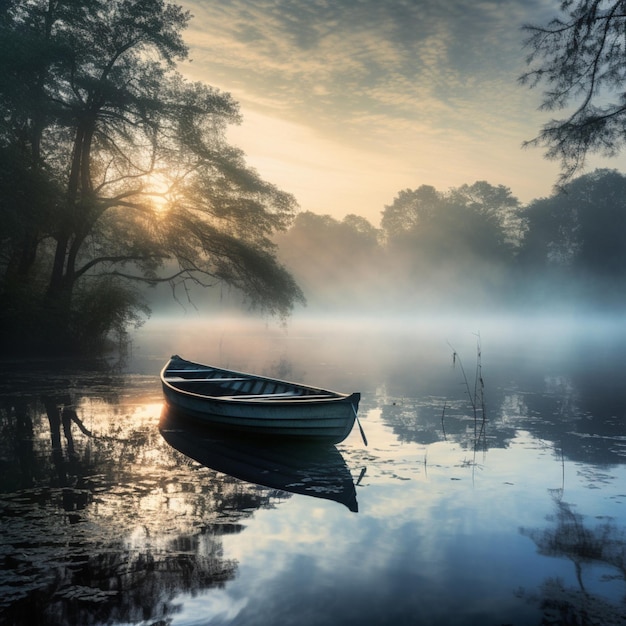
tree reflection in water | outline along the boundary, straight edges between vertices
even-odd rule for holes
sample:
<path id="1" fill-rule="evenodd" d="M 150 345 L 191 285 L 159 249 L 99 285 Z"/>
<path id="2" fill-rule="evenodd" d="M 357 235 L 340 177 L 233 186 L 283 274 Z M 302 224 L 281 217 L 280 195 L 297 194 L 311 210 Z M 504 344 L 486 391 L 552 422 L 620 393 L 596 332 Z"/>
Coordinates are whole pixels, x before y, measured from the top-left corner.
<path id="1" fill-rule="evenodd" d="M 521 529 L 521 533 L 534 541 L 540 554 L 551 557 L 568 559 L 573 563 L 578 587 L 568 587 L 559 578 L 548 578 L 542 585 L 538 596 L 528 594 L 528 598 L 539 603 L 546 617 L 542 623 L 557 624 L 596 625 L 623 624 L 626 613 L 626 594 L 622 599 L 621 605 L 612 604 L 599 594 L 589 589 L 590 583 L 596 583 L 597 568 L 607 572 L 599 578 L 600 585 L 616 580 L 626 582 L 626 530 L 607 520 L 592 528 L 585 526 L 583 515 L 574 511 L 572 506 L 561 499 L 562 491 L 557 489 L 553 494 L 556 512 L 549 519 L 555 525 L 544 529 Z"/>
<path id="2" fill-rule="evenodd" d="M 88 624 L 166 620 L 179 609 L 172 599 L 182 593 L 196 593 L 225 583 L 236 575 L 237 562 L 223 558 L 222 535 L 242 531 L 244 521 L 258 508 L 274 506 L 284 493 L 251 485 L 196 465 L 162 441 L 157 428 L 158 414 L 137 416 L 135 408 L 119 404 L 126 378 L 101 380 L 70 377 L 55 388 L 35 389 L 32 380 L 23 386 L 6 383 L 0 394 L 0 519 L 2 530 L 0 553 L 0 623 Z M 156 386 L 150 399 L 157 406 L 160 391 Z"/>
<path id="3" fill-rule="evenodd" d="M 563 362 L 557 359 L 551 367 L 537 366 L 534 356 L 520 369 L 516 360 L 514 376 L 506 368 L 491 367 L 487 381 L 489 415 L 483 438 L 476 437 L 475 421 L 464 394 L 451 395 L 434 384 L 424 390 L 406 383 L 405 387 L 416 389 L 412 394 L 382 406 L 381 417 L 401 442 L 414 442 L 427 447 L 443 440 L 454 442 L 464 451 L 484 451 L 486 460 L 496 448 L 508 449 L 522 430 L 561 459 L 577 463 L 577 475 L 588 480 L 588 488 L 598 489 L 607 479 L 607 468 L 623 466 L 625 455 L 623 427 L 626 403 L 623 387 L 623 342 L 611 342 L 604 350 L 592 345 L 578 355 L 575 342 L 571 354 Z M 626 531 L 623 524 L 606 517 L 591 526 L 573 505 L 563 501 L 563 489 L 552 492 L 555 508 L 549 528 L 522 528 L 521 533 L 534 541 L 540 555 L 570 560 L 573 565 L 573 582 L 556 577 L 546 578 L 538 592 L 522 591 L 522 596 L 538 604 L 544 612 L 543 624 L 601 625 L 626 623 Z M 477 464 L 475 455 L 468 464 Z"/>

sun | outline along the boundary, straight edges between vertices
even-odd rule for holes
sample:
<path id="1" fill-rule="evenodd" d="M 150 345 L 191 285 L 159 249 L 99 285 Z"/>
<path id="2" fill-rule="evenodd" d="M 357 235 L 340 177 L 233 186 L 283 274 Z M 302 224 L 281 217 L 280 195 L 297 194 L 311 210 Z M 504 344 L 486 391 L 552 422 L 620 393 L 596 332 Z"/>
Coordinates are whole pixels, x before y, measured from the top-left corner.
<path id="1" fill-rule="evenodd" d="M 172 183 L 166 175 L 157 171 L 153 171 L 145 176 L 143 183 L 142 193 L 146 199 L 147 203 L 159 214 L 166 212 L 171 202 Z"/>

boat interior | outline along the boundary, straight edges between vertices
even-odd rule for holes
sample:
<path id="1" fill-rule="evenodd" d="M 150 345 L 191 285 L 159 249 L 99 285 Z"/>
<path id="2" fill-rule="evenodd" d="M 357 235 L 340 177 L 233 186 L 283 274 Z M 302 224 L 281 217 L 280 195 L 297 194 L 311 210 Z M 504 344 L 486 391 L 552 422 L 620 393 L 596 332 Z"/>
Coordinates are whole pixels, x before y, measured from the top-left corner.
<path id="1" fill-rule="evenodd" d="M 180 369 L 171 368 L 165 371 L 165 380 L 173 386 L 181 390 L 208 396 L 221 397 L 225 396 L 244 399 L 267 398 L 277 399 L 282 398 L 305 397 L 334 397 L 336 394 L 291 383 L 244 375 L 234 375 L 230 372 L 211 368 L 195 369 L 188 368 Z"/>

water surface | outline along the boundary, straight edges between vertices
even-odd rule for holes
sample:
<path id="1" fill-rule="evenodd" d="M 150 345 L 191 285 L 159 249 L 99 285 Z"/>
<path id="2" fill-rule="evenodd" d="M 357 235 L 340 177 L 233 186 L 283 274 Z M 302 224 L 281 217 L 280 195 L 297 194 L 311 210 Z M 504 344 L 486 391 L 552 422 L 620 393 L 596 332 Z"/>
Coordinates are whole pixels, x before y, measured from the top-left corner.
<path id="1" fill-rule="evenodd" d="M 0 398 L 0 514 L 2 518 L 0 621 L 9 624 L 301 624 L 621 624 L 626 613 L 626 396 L 623 385 L 626 340 L 618 325 L 575 320 L 400 320 L 392 324 L 332 320 L 294 321 L 285 328 L 262 322 L 152 320 L 139 333 L 127 360 L 94 363 L 5 363 Z M 206 434 L 164 427 L 158 370 L 174 351 L 188 358 L 363 394 L 359 415 L 370 445 L 365 446 L 357 428 L 333 450 L 294 455 L 264 449 L 252 474 L 226 474 L 224 443 Z M 277 454 L 287 478 L 271 481 L 265 463 L 277 463 Z M 484 380 L 484 398 L 477 394 L 476 371 Z"/>

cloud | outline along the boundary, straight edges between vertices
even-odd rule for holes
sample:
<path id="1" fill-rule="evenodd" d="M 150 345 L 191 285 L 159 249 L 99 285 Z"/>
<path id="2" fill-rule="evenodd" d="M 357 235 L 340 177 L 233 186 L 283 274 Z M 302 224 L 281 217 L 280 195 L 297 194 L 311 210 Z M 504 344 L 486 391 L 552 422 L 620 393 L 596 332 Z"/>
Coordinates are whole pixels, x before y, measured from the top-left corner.
<path id="1" fill-rule="evenodd" d="M 383 2 L 377 0 L 311 1 L 304 3 L 291 0 L 233 0 L 229 2 L 198 2 L 187 2 L 195 16 L 187 36 L 195 61 L 212 74 L 203 78 L 237 94 L 244 84 L 249 102 L 268 111 L 273 108 L 297 121 L 314 114 L 331 126 L 344 125 L 355 127 L 353 113 L 365 109 L 393 117 L 424 119 L 434 124 L 443 111 L 450 117 L 455 109 L 448 105 L 459 99 L 484 102 L 483 92 L 502 93 L 504 73 L 511 89 L 516 85 L 510 57 L 501 53 L 503 44 L 509 48 L 521 41 L 521 3 L 492 1 L 470 3 L 457 0 L 441 3 L 435 0 Z"/>

